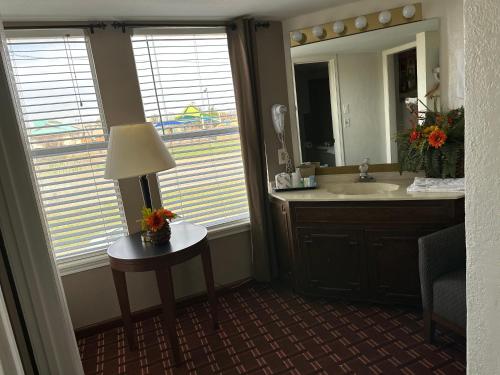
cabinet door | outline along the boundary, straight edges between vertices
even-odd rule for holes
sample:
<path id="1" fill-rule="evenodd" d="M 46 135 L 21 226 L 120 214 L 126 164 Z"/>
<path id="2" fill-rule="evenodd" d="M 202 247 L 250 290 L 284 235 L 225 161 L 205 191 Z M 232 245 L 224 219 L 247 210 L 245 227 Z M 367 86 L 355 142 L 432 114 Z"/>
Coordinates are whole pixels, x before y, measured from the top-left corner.
<path id="1" fill-rule="evenodd" d="M 368 252 L 368 270 L 370 289 L 370 293 L 373 299 L 383 302 L 402 303 L 416 305 L 420 304 L 420 286 L 418 262 L 418 239 L 422 233 L 415 230 L 409 229 L 371 229 L 366 231 L 366 240 Z"/>
<path id="2" fill-rule="evenodd" d="M 358 297 L 362 292 L 362 268 L 365 263 L 362 256 L 363 240 L 362 231 L 325 228 L 300 228 L 298 234 L 301 263 L 301 289 L 306 293 L 327 296 L 339 296 Z"/>

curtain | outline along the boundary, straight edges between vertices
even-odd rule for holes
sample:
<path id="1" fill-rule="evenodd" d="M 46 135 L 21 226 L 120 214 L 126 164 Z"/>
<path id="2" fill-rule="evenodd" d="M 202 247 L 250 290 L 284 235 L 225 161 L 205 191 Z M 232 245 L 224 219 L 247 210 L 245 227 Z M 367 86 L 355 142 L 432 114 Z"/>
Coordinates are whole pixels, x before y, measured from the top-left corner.
<path id="1" fill-rule="evenodd" d="M 243 159 L 249 203 L 249 208 L 251 224 L 252 262 L 254 278 L 258 281 L 270 281 L 277 274 L 276 259 L 273 244 L 267 183 L 267 175 L 264 139 L 259 101 L 257 59 L 255 40 L 255 22 L 250 19 L 239 19 L 227 29 L 228 42 L 238 115 Z"/>

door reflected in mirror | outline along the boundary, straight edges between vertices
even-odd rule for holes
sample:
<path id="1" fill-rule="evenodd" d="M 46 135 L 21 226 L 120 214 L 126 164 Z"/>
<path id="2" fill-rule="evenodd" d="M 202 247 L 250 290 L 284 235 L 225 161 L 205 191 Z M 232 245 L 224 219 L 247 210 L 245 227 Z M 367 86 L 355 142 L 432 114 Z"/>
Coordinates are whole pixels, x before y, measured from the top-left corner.
<path id="1" fill-rule="evenodd" d="M 371 164 L 397 163 L 398 159 L 395 137 L 396 132 L 412 126 L 418 121 L 418 112 L 425 110 L 426 106 L 433 109 L 439 108 L 439 76 L 435 74 L 439 67 L 439 20 L 429 20 L 295 47 L 291 49 L 294 73 L 298 134 L 301 157 L 301 162 L 318 162 L 324 167 L 359 165 L 364 158 L 369 158 Z"/>
<path id="2" fill-rule="evenodd" d="M 328 166 L 335 166 L 334 137 L 333 133 L 329 71 L 329 62 L 319 62 L 321 63 L 301 64 L 295 65 L 295 78 L 297 97 L 297 113 L 299 121 L 299 130 L 301 142 L 301 150 L 303 161 L 315 161 Z"/>

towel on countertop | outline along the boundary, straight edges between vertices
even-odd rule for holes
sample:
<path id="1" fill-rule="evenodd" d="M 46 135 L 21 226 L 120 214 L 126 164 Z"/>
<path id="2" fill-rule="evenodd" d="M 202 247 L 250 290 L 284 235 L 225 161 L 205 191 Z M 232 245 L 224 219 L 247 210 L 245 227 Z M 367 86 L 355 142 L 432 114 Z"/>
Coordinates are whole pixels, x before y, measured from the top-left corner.
<path id="1" fill-rule="evenodd" d="M 407 189 L 407 193 L 424 192 L 438 193 L 445 192 L 457 192 L 461 193 L 465 192 L 465 178 L 447 178 L 443 179 L 439 178 L 431 178 L 415 177 L 414 182 Z"/>

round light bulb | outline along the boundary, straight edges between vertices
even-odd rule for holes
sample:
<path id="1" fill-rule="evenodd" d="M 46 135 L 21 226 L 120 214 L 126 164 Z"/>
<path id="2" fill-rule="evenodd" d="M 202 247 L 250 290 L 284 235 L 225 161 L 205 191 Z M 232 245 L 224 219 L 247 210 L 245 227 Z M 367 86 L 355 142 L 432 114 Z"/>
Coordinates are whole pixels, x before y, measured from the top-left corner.
<path id="1" fill-rule="evenodd" d="M 364 16 L 360 16 L 355 19 L 355 26 L 358 30 L 362 30 L 362 29 L 366 28 L 367 24 L 367 18 Z"/>
<path id="2" fill-rule="evenodd" d="M 325 32 L 323 27 L 321 26 L 316 26 L 312 28 L 312 32 L 315 37 L 318 38 L 322 38 L 324 36 Z"/>
<path id="3" fill-rule="evenodd" d="M 392 16 L 391 12 L 387 10 L 380 12 L 378 18 L 379 22 L 384 25 L 389 24 L 387 23 L 391 22 Z"/>
<path id="4" fill-rule="evenodd" d="M 416 9 L 414 5 L 405 5 L 402 11 L 404 18 L 409 19 L 413 18 L 416 12 Z"/>
<path id="5" fill-rule="evenodd" d="M 293 31 L 291 35 L 291 39 L 295 42 L 300 43 L 302 42 L 304 38 L 304 34 L 302 32 L 298 31 Z"/>
<path id="6" fill-rule="evenodd" d="M 334 33 L 339 34 L 343 33 L 345 29 L 345 26 L 343 21 L 335 21 L 337 22 L 334 22 L 332 29 L 333 28 Z"/>

